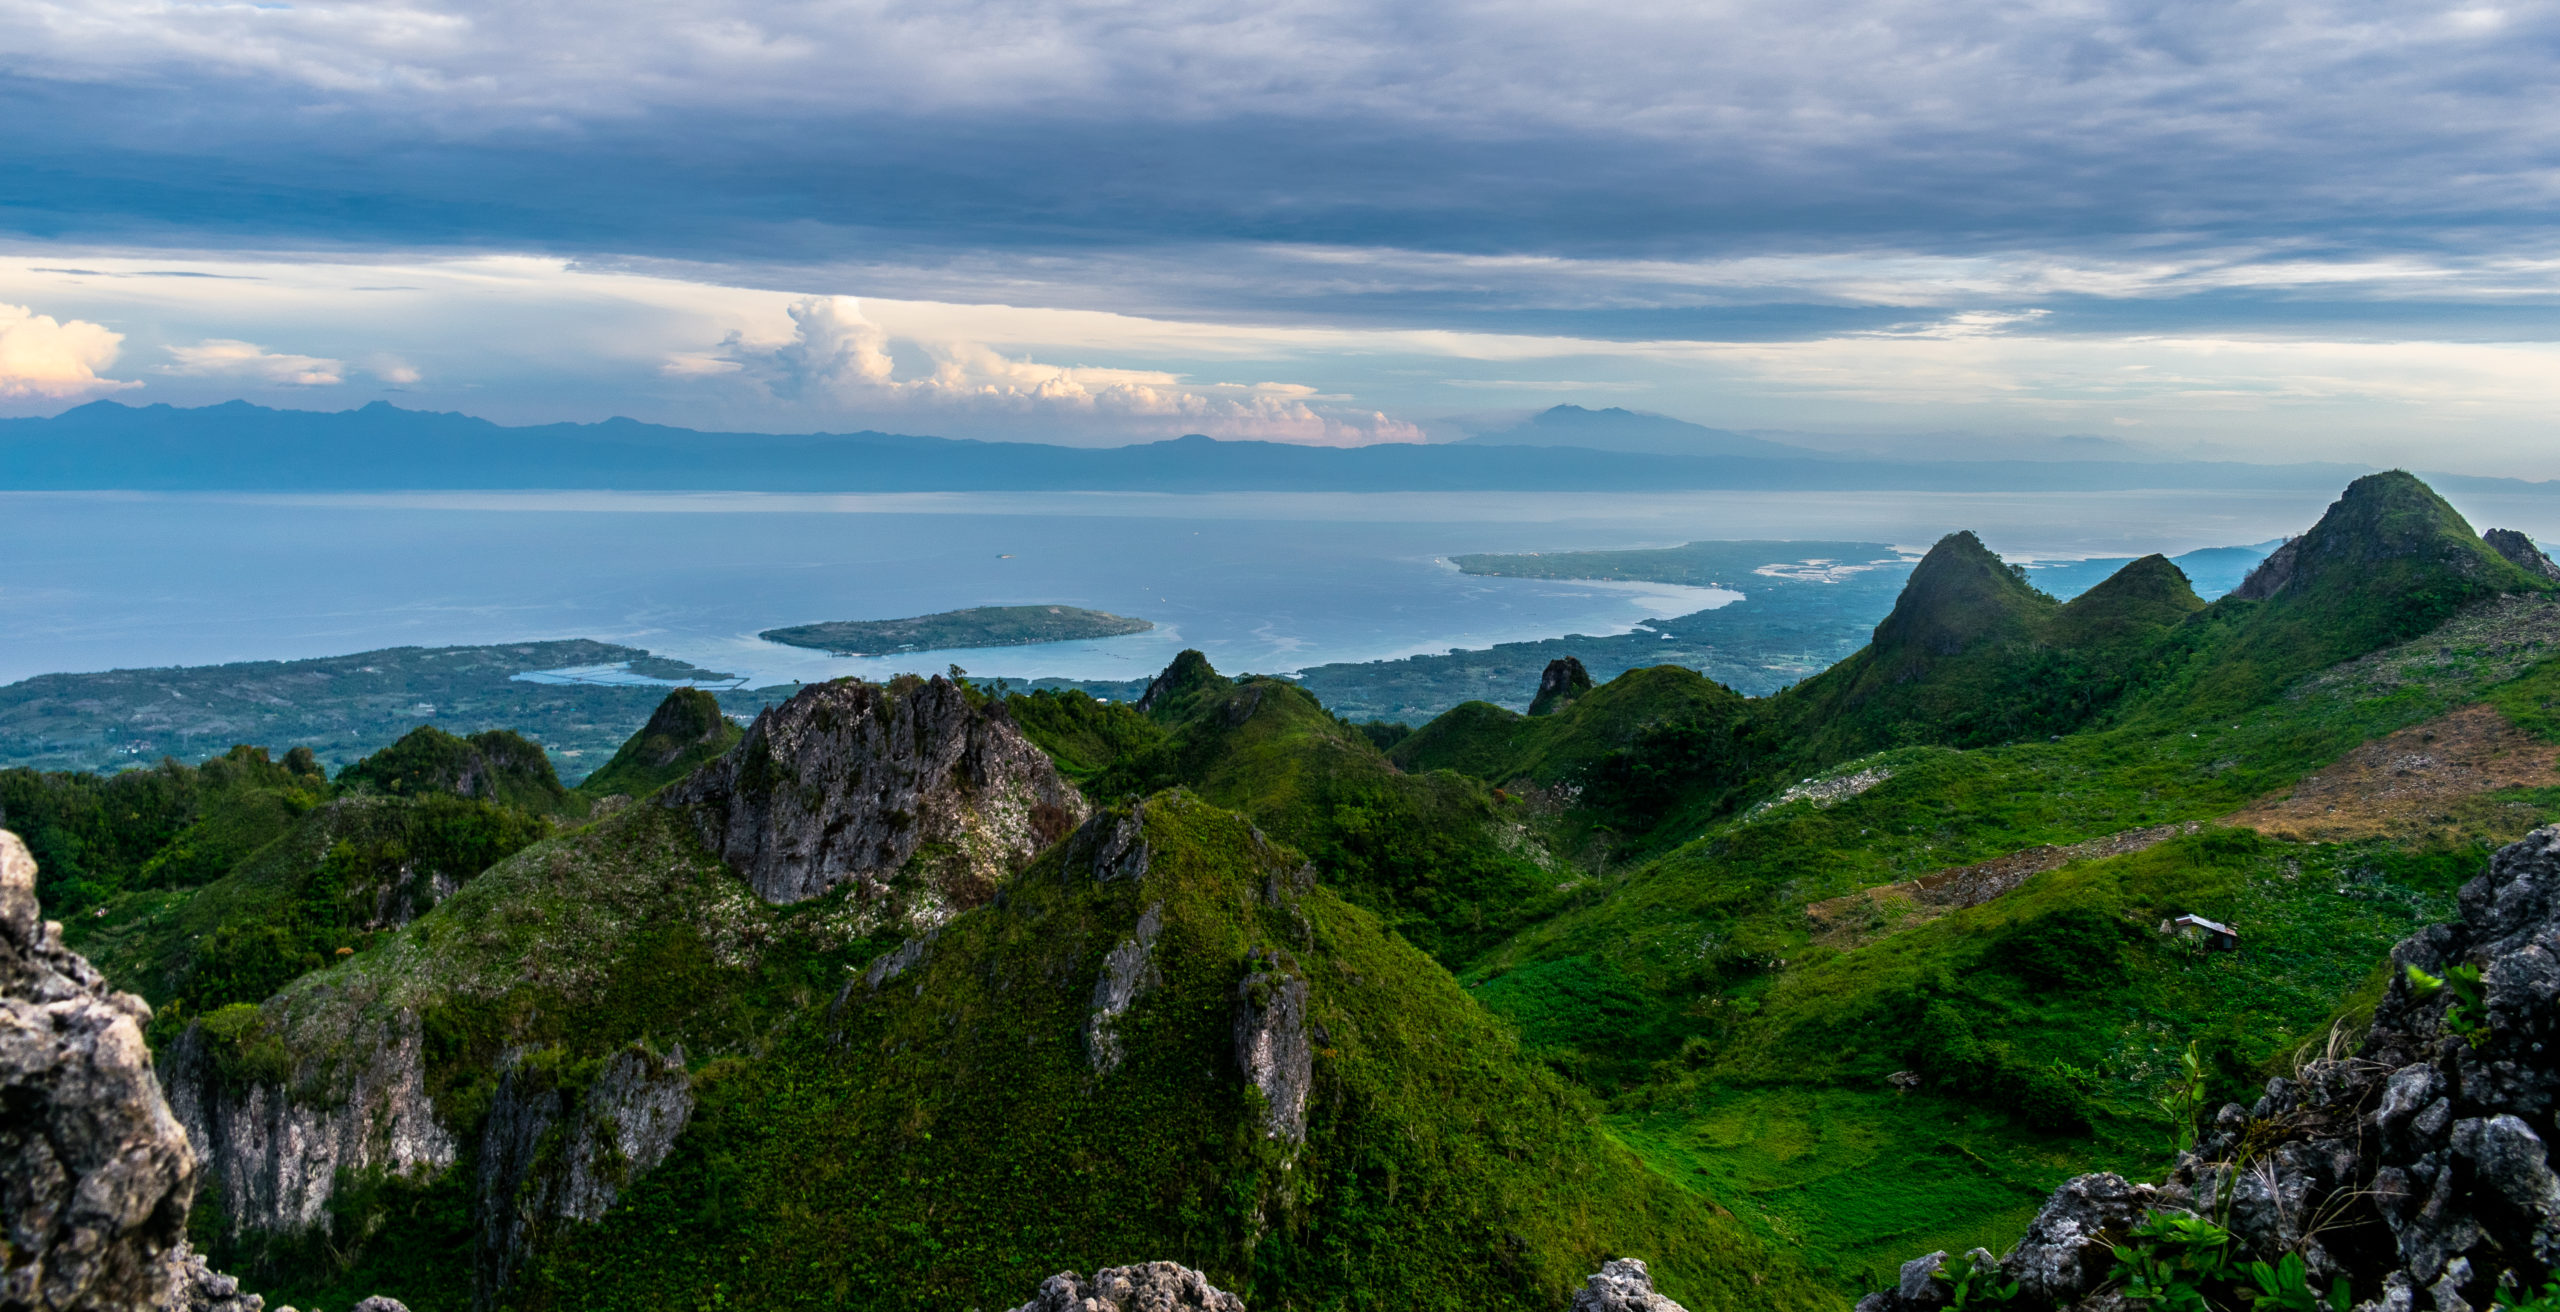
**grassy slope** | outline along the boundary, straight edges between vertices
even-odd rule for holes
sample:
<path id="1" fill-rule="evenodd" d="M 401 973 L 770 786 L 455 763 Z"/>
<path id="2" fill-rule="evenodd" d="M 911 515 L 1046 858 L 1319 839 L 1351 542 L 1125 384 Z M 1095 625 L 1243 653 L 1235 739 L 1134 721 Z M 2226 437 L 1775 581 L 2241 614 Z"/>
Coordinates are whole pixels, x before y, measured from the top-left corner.
<path id="1" fill-rule="evenodd" d="M 1273 897 L 1299 863 L 1231 814 L 1170 794 L 1143 811 L 1152 866 L 1142 880 L 1103 883 L 1056 852 L 1010 886 L 1003 902 L 953 922 L 922 965 L 875 994 L 860 988 L 840 1018 L 812 1015 L 765 1059 L 705 1071 L 703 1112 L 675 1158 L 600 1228 L 554 1256 L 523 1299 L 528 1306 L 1006 1307 L 1052 1271 L 1166 1257 L 1199 1266 L 1254 1307 L 1551 1308 L 1606 1255 L 1652 1256 L 1667 1289 L 1696 1309 L 1820 1306 L 1824 1300 L 1708 1203 L 1649 1172 L 1599 1128 L 1581 1098 L 1535 1064 L 1430 961 L 1323 887 Z M 1297 1157 L 1258 1133 L 1260 1109 L 1229 1058 L 1238 986 L 1253 951 L 1276 952 L 1310 981 L 1318 1047 L 1309 1143 Z M 1163 909 L 1153 961 L 1162 981 L 1126 1018 L 1127 1064 L 1097 1078 L 1081 1037 L 1100 960 L 1152 904 Z"/>
<path id="2" fill-rule="evenodd" d="M 1097 798 L 1111 799 L 1185 786 L 1216 805 L 1242 811 L 1274 837 L 1301 850 L 1323 870 L 1329 887 L 1386 918 L 1390 925 L 1445 962 L 1457 964 L 1543 913 L 1574 873 L 1550 855 L 1533 830 L 1525 806 L 1476 780 L 1445 771 L 1422 774 L 1401 772 L 1362 731 L 1335 718 L 1302 689 L 1276 678 L 1226 679 L 1191 652 L 1183 654 L 1138 726 L 1138 712 L 1116 705 L 1099 708 L 1091 734 L 1065 734 L 1018 707 L 1015 719 L 1069 766 L 1090 769 L 1085 786 Z M 1106 746 L 1126 749 L 1100 769 L 1091 767 Z"/>
<path id="3" fill-rule="evenodd" d="M 472 1157 L 503 1053 L 528 1050 L 559 1066 L 589 1065 L 633 1041 L 683 1045 L 697 1061 L 759 1052 L 786 1014 L 822 1004 L 883 945 L 851 937 L 846 893 L 778 909 L 759 900 L 702 848 L 681 816 L 655 806 L 633 806 L 578 832 L 536 845 L 490 869 L 419 920 L 335 965 L 302 977 L 257 1009 L 218 1013 L 206 1022 L 243 1061 L 265 1051 L 334 1069 L 334 1049 L 372 1032 L 372 1019 L 406 1013 L 420 1016 L 426 1038 L 427 1084 L 439 1119 L 465 1148 L 461 1162 L 436 1181 L 349 1180 L 333 1201 L 333 1233 L 298 1241 L 231 1244 L 205 1234 L 225 1268 L 253 1276 L 273 1300 L 328 1306 L 387 1291 L 424 1310 L 469 1307 Z"/>
<path id="4" fill-rule="evenodd" d="M 299 975 L 327 964 L 341 947 L 359 951 L 377 935 L 385 909 L 405 919 L 409 906 L 385 907 L 386 896 L 404 884 L 416 892 L 466 882 L 499 860 L 549 835 L 552 827 L 538 816 L 485 802 L 434 795 L 417 798 L 349 797 L 322 804 L 221 877 L 196 890 L 127 895 L 81 925 L 81 948 L 117 984 L 140 994 L 158 1008 L 155 1038 L 190 1018 L 229 1004 L 261 1000 Z"/>
<path id="5" fill-rule="evenodd" d="M 1585 886 L 1576 906 L 1489 954 L 1471 974 L 1481 1000 L 1518 1021 L 1537 1051 L 1617 1097 L 1621 1129 L 1661 1162 L 1721 1186 L 1767 1234 L 1799 1243 L 1846 1288 L 1889 1274 L 1891 1262 L 1926 1248 L 2005 1243 L 2055 1179 L 2097 1165 L 2158 1166 L 2167 1131 L 2149 1102 L 2167 1077 L 2166 1057 L 2196 1039 L 2233 1093 L 2259 1063 L 2317 1030 L 2399 935 L 2434 917 L 2492 844 L 2551 814 L 2560 797 L 2526 794 L 2465 804 L 2412 846 L 2286 846 L 2225 830 L 2039 877 L 2011 897 L 1911 929 L 1845 956 L 1810 943 L 1803 906 L 1825 897 L 2029 847 L 2226 813 L 2377 736 L 2485 696 L 2528 730 L 2559 737 L 2560 668 L 2539 662 L 2560 632 L 2552 602 L 2493 598 L 2533 587 L 2478 563 L 2466 525 L 2388 477 L 2353 488 L 2333 518 L 2385 543 L 2266 602 L 2227 601 L 2199 612 L 2165 576 L 2125 578 L 2101 623 L 2081 607 L 2076 641 L 2111 642 L 2131 630 L 2149 661 L 2108 726 L 2004 748 L 1903 747 L 1839 764 L 1827 774 L 1884 779 L 1851 797 L 1755 808 L 1623 879 Z M 2084 992 L 2024 979 L 1994 958 L 2002 943 L 2066 908 L 2096 909 L 2121 931 L 2122 982 Z M 2160 950 L 2136 929 L 2174 906 L 2242 923 L 2250 950 L 2201 962 Z M 2443 627 L 2313 679 L 2302 675 L 2411 633 L 2411 621 L 2346 581 L 2409 593 L 2408 613 L 2442 620 L 2447 596 L 2466 606 Z M 1882 1078 L 1904 1068 L 1922 1073 L 1925 1091 L 1897 1097 Z M 2074 622 L 2057 612 L 2012 628 L 2052 637 Z M 2062 1110 L 2036 1126 L 2017 1114 L 2040 1105 Z"/>
<path id="6" fill-rule="evenodd" d="M 1522 780 L 1541 785 L 1569 781 L 1606 756 L 1629 747 L 1643 730 L 1664 724 L 1717 722 L 1742 713 L 1747 700 L 1687 668 L 1667 665 L 1629 671 L 1581 695 L 1553 714 L 1530 717 L 1479 701 L 1459 707 L 1399 741 L 1389 756 L 1402 768 L 1418 771 L 1449 769 L 1500 785 Z"/>

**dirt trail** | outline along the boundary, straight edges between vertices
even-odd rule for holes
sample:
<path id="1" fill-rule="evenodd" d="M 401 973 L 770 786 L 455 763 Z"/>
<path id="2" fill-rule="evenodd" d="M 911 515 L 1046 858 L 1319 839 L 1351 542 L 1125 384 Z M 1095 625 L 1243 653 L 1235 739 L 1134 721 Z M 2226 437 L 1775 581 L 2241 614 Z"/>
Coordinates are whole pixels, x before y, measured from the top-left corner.
<path id="1" fill-rule="evenodd" d="M 2131 830 L 2070 845 L 2046 845 L 1807 905 L 1814 942 L 1847 950 L 1929 921 L 1957 909 L 1979 905 L 2015 889 L 2034 876 L 2076 861 L 2139 852 L 2178 834 L 2194 832 L 2200 825 L 2191 822 Z"/>
<path id="2" fill-rule="evenodd" d="M 2514 727 L 2492 706 L 2477 703 L 2360 746 L 2321 771 L 2226 818 L 2224 822 L 2294 841 L 2333 842 L 2375 837 L 2405 837 L 2454 819 L 2449 810 L 2457 802 L 2506 788 L 2560 786 L 2560 750 Z"/>

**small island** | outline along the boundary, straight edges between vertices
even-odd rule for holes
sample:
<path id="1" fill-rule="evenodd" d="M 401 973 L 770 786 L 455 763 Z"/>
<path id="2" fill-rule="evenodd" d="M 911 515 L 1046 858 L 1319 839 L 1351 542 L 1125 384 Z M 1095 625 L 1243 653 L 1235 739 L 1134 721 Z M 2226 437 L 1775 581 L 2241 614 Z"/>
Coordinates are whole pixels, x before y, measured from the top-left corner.
<path id="1" fill-rule="evenodd" d="M 827 651 L 839 656 L 874 656 L 946 649 L 1015 646 L 1110 637 L 1152 630 L 1152 621 L 1059 604 L 977 607 L 910 618 L 869 621 L 838 621 L 778 628 L 761 632 L 762 639 L 782 644 Z"/>

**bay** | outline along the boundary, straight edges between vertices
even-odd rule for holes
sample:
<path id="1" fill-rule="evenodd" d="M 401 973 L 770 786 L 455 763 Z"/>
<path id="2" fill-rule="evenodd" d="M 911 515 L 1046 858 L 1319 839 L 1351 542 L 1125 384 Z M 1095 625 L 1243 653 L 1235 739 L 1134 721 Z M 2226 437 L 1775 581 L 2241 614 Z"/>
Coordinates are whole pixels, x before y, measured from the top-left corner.
<path id="1" fill-rule="evenodd" d="M 1446 559 L 1459 553 L 1665 546 L 1702 538 L 1853 539 L 1921 550 L 1943 533 L 1968 527 L 2012 559 L 2116 556 L 2262 541 L 2307 527 L 2328 498 L 2286 493 L 1738 493 L 846 494 L 364 493 L 359 495 L 0 493 L 0 683 L 48 672 L 311 657 L 384 647 L 586 637 L 636 646 L 765 684 L 960 664 L 979 674 L 1100 680 L 1143 677 L 1184 646 L 1201 647 L 1221 669 L 1278 672 L 1573 633 L 1606 634 L 1731 601 L 1732 591 L 1461 576 Z M 852 660 L 762 642 L 757 630 L 818 620 L 892 618 L 980 604 L 1067 603 L 1153 619 L 1155 631 L 1094 642 Z M 2560 527 L 2543 498 L 2454 497 L 2479 527 L 2511 526 L 2548 540 Z"/>

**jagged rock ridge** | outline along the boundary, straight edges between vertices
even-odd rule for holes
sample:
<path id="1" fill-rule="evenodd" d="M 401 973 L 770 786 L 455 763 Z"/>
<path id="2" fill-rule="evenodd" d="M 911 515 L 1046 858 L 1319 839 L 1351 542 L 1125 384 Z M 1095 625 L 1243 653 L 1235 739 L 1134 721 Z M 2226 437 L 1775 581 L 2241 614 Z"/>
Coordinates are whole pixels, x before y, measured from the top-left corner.
<path id="1" fill-rule="evenodd" d="M 2513 529 L 2492 528 L 2483 535 L 2484 542 L 2511 563 L 2531 574 L 2553 581 L 2560 581 L 2560 567 L 2525 534 Z"/>
<path id="2" fill-rule="evenodd" d="M 920 929 L 983 900 L 1048 844 L 1072 830 L 1089 811 L 1081 795 L 1010 721 L 943 677 L 878 685 L 851 679 L 811 686 L 760 715 L 733 751 L 660 794 L 662 804 L 688 809 L 704 842 L 766 900 L 777 904 L 805 901 L 851 881 L 867 900 L 891 898 L 890 916 Z"/>
<path id="3" fill-rule="evenodd" d="M 129 1309 L 171 1309 L 175 1312 L 263 1312 L 265 1300 L 209 1266 L 185 1239 L 199 1174 L 198 1156 L 160 1090 L 141 1030 L 151 1013 L 138 997 L 111 989 L 86 959 L 62 946 L 60 925 L 39 920 L 35 864 L 16 834 L 0 829 L 0 1209 L 0 1308 L 49 1312 L 125 1312 Z M 356 1305 L 355 1312 L 409 1312 L 396 1300 L 373 1296 Z"/>
<path id="4" fill-rule="evenodd" d="M 0 1308 L 113 1309 L 166 1306 L 172 1299 L 198 1167 L 194 1151 L 160 1095 L 141 1030 L 151 1013 L 138 997 L 111 989 L 87 960 L 63 947 L 60 926 L 39 919 L 35 863 L 16 834 L 0 830 L 0 1166 L 0 1207 L 6 1242 L 0 1245 Z"/>
<path id="5" fill-rule="evenodd" d="M 2480 1312 L 2505 1290 L 2535 1292 L 2560 1268 L 2560 1181 L 2548 1154 L 2560 1093 L 2560 826 L 2546 826 L 2495 854 L 2490 869 L 2460 890 L 2461 920 L 2429 927 L 2402 941 L 2392 952 L 2393 981 L 2355 1055 L 2309 1061 L 2295 1078 L 2274 1078 L 2254 1106 L 2225 1105 L 2165 1182 L 2139 1185 L 2112 1174 L 2083 1175 L 2058 1188 L 1999 1269 L 2019 1284 L 2023 1308 L 2093 1311 L 2123 1306 L 2107 1285 L 2114 1247 L 2153 1214 L 2197 1214 L 2227 1227 L 2243 1257 L 2270 1262 L 2298 1254 L 2318 1286 L 2345 1279 L 2363 1312 Z M 1927 1312 L 1946 1305 L 1952 1293 L 1936 1252 L 1906 1263 L 1898 1288 L 1862 1300 L 1860 1312 Z"/>

